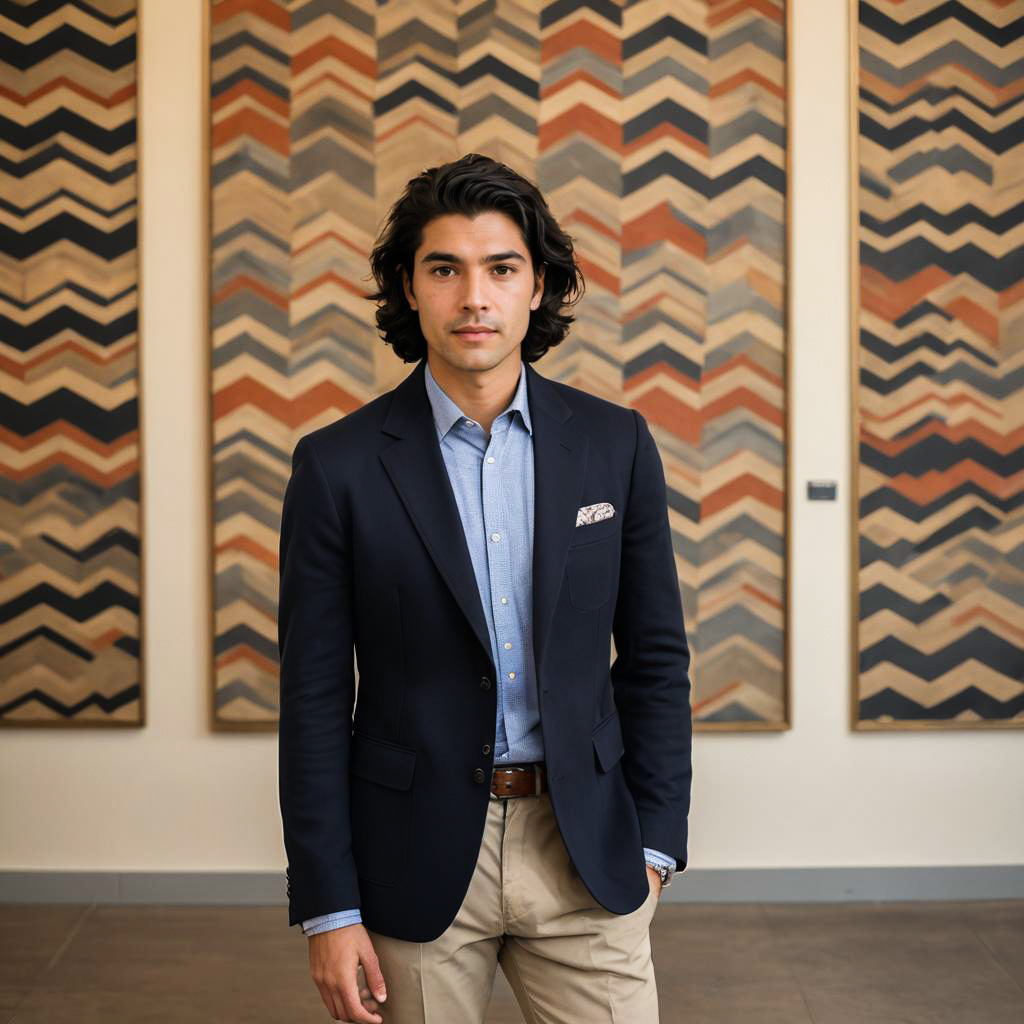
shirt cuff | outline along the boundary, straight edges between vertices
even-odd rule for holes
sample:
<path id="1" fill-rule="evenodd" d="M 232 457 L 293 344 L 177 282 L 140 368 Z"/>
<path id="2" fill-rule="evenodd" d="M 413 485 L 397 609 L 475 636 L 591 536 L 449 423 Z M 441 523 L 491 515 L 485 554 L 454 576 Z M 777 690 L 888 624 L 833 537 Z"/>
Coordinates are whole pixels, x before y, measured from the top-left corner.
<path id="1" fill-rule="evenodd" d="M 676 860 L 664 854 L 659 851 L 648 848 L 644 848 L 645 862 L 654 867 L 663 867 L 675 872 L 677 863 Z"/>
<path id="2" fill-rule="evenodd" d="M 361 913 L 359 908 L 352 909 L 320 916 L 302 922 L 303 933 L 307 936 L 355 924 L 361 923 Z"/>

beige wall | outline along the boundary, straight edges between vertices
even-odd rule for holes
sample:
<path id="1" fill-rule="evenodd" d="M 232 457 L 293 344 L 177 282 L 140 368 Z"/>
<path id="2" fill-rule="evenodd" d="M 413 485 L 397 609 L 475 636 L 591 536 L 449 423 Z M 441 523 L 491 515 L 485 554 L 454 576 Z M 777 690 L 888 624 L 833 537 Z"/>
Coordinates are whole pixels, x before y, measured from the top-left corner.
<path id="1" fill-rule="evenodd" d="M 847 199 L 847 37 L 845 0 L 795 0 L 792 215 L 792 650 L 794 729 L 775 735 L 696 735 L 690 864 L 703 867 L 966 865 L 1024 862 L 1024 736 L 1018 731 L 852 734 L 848 731 L 848 537 L 849 413 Z M 8 730 L 0 734 L 0 869 L 277 870 L 285 865 L 276 793 L 276 735 L 212 734 L 207 727 L 209 616 L 204 274 L 201 0 L 142 0 L 141 46 L 143 443 L 145 539 L 144 649 L 148 726 L 141 730 Z M 804 497 L 807 478 L 837 478 L 840 501 L 809 504 Z"/>

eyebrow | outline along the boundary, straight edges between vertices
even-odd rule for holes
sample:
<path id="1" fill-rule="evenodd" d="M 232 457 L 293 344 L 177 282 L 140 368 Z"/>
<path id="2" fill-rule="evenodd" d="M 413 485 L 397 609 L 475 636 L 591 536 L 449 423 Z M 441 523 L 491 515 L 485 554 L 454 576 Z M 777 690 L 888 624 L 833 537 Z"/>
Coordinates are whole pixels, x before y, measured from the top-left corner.
<path id="1" fill-rule="evenodd" d="M 436 251 L 430 251 L 422 257 L 421 262 L 425 263 L 438 262 L 462 264 L 462 260 L 454 254 Z M 482 258 L 480 262 L 484 264 L 494 262 L 500 262 L 514 260 L 525 262 L 525 257 L 514 249 L 506 252 L 490 255 Z"/>

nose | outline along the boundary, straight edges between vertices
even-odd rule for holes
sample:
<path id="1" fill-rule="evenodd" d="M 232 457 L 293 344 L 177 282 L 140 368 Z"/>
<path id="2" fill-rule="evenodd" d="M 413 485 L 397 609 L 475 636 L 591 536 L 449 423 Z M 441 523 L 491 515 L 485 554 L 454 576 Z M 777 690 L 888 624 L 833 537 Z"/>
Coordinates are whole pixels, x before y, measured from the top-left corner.
<path id="1" fill-rule="evenodd" d="M 463 276 L 462 308 L 467 311 L 484 310 L 488 308 L 488 304 L 483 273 L 477 269 L 469 269 Z"/>

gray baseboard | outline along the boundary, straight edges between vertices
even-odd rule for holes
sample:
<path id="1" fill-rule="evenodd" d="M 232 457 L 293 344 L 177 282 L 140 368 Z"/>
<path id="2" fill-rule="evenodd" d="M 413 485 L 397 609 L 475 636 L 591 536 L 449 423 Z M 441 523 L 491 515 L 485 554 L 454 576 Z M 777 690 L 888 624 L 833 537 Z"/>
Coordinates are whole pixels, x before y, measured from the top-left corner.
<path id="1" fill-rule="evenodd" d="M 1024 899 L 1024 864 L 921 867 L 718 869 L 689 868 L 678 875 L 661 899 L 668 902 L 799 902 L 839 902 L 933 900 L 989 900 Z M 105 903 L 126 904 L 285 905 L 285 872 L 51 871 L 0 870 L 0 903 Z"/>

